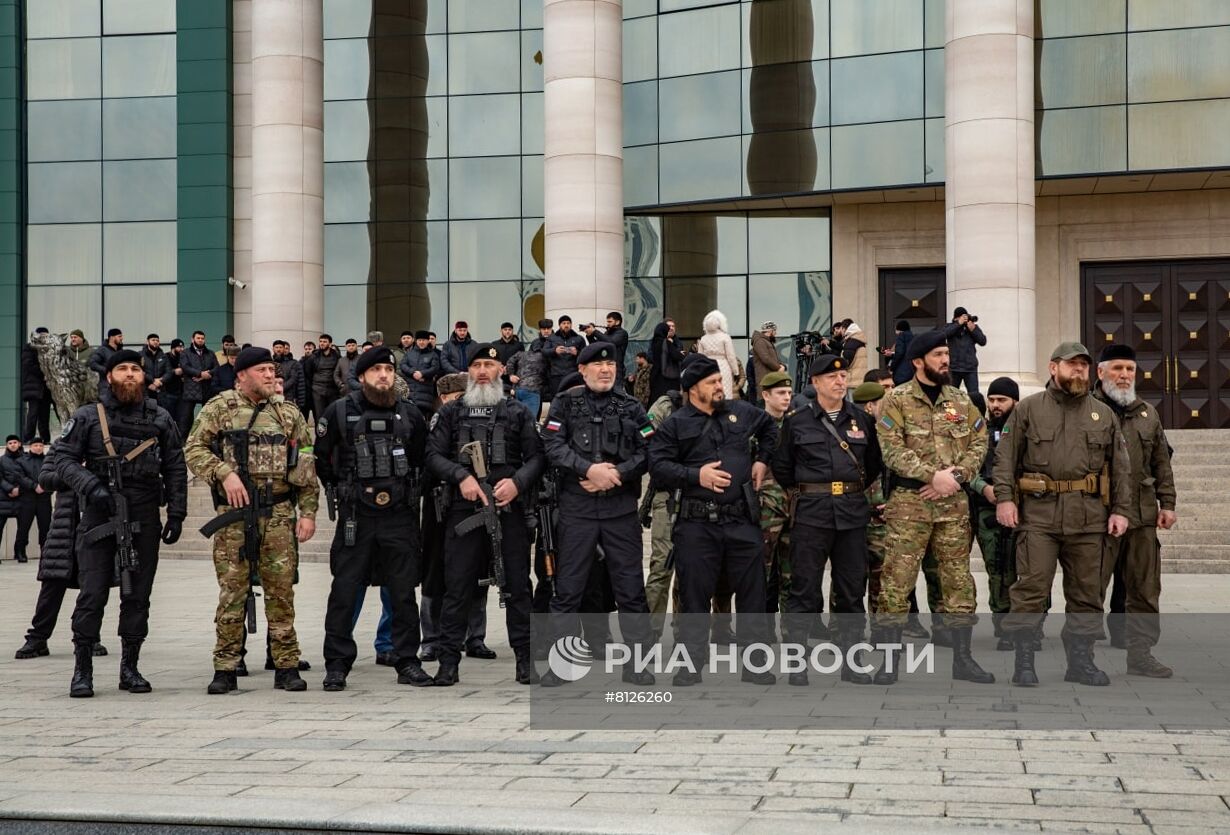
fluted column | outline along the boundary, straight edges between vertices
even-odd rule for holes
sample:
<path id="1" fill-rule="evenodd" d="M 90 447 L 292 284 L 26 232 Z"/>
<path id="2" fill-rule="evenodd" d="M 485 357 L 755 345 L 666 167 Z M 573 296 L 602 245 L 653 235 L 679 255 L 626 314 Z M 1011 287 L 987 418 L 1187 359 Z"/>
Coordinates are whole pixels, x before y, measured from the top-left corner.
<path id="1" fill-rule="evenodd" d="M 1036 384 L 1034 125 L 1034 0 L 947 0 L 945 57 L 946 229 L 948 309 L 963 306 L 978 317 L 989 343 L 979 350 L 979 372 L 984 381 L 1006 373 L 1027 385 Z"/>
<path id="2" fill-rule="evenodd" d="M 546 315 L 552 318 L 567 312 L 578 322 L 603 320 L 607 311 L 623 309 L 622 82 L 622 0 L 544 0 L 545 135 L 544 184 Z"/>
<path id="3" fill-rule="evenodd" d="M 294 346 L 318 336 L 323 326 L 323 49 L 321 0 L 252 0 L 252 342 L 267 347 L 276 338 L 286 339 Z"/>

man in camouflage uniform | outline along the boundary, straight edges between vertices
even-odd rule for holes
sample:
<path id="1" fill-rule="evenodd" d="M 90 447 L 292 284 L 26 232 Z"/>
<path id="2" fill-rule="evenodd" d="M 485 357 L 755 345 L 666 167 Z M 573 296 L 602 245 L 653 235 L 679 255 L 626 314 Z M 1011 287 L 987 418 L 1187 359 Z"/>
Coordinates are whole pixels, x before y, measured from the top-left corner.
<path id="1" fill-rule="evenodd" d="M 785 610 L 785 602 L 788 596 L 791 571 L 789 535 L 789 500 L 785 490 L 769 471 L 758 492 L 760 503 L 760 525 L 765 543 L 766 588 L 768 595 L 766 611 L 772 613 Z M 759 384 L 763 399 L 764 408 L 774 420 L 780 430 L 793 395 L 791 377 L 784 372 L 775 371 L 764 375 Z"/>
<path id="2" fill-rule="evenodd" d="M 276 394 L 274 360 L 266 348 L 246 348 L 236 360 L 236 390 L 221 393 L 206 404 L 199 415 L 184 450 L 189 468 L 212 486 L 219 516 L 258 503 L 260 546 L 256 559 L 275 664 L 275 689 L 302 691 L 307 686 L 298 673 L 300 652 L 294 627 L 294 577 L 298 562 L 295 541 L 306 542 L 314 535 L 319 493 L 315 472 L 311 435 L 302 414 Z M 240 518 L 218 531 L 214 544 L 213 556 L 220 593 L 216 616 L 217 640 L 214 652 L 215 677 L 207 689 L 209 694 L 223 694 L 237 689 L 235 672 L 243 642 L 245 600 L 250 592 L 248 562 L 239 558 L 244 542 L 244 522 Z M 257 495 L 250 494 L 238 470 L 244 469 L 236 458 L 235 440 L 245 435 L 249 447 L 246 468 Z"/>
<path id="3" fill-rule="evenodd" d="M 992 684 L 995 676 L 983 670 L 969 654 L 975 614 L 975 587 L 969 568 L 970 523 L 968 502 L 962 488 L 978 471 L 986 454 L 986 425 L 967 395 L 950 386 L 948 350 L 942 332 L 932 331 L 912 339 L 908 356 L 916 371 L 913 379 L 887 394 L 877 427 L 885 466 L 894 472 L 891 492 L 883 514 L 886 524 L 886 557 L 881 580 L 880 617 L 888 629 L 890 642 L 899 642 L 909 607 L 908 594 L 916 585 L 919 566 L 929 545 L 939 564 L 944 619 L 951 632 L 953 651 L 953 679 Z M 891 649 L 875 681 L 885 684 L 895 683 L 898 672 Z"/>
<path id="4" fill-rule="evenodd" d="M 673 569 L 665 565 L 672 546 L 672 524 L 668 506 L 668 491 L 654 488 L 652 481 L 648 494 L 651 498 L 650 510 L 651 552 L 649 571 L 645 584 L 645 589 L 655 635 L 660 635 L 672 593 Z M 681 394 L 673 389 L 653 403 L 648 411 L 648 416 L 655 430 L 682 404 Z M 678 604 L 677 591 L 674 596 L 677 611 Z"/>

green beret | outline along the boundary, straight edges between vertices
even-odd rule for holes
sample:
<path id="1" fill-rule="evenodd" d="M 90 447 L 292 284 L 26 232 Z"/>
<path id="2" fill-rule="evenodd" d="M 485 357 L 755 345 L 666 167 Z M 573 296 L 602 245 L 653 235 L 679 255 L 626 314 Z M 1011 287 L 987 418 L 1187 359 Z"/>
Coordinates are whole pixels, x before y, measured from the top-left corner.
<path id="1" fill-rule="evenodd" d="M 784 372 L 775 371 L 764 375 L 759 384 L 762 391 L 766 391 L 780 387 L 792 387 L 792 381 L 789 375 Z"/>
<path id="2" fill-rule="evenodd" d="M 855 389 L 853 395 L 853 399 L 855 403 L 864 403 L 877 401 L 887 395 L 887 391 L 881 384 L 874 382 L 864 382 Z"/>

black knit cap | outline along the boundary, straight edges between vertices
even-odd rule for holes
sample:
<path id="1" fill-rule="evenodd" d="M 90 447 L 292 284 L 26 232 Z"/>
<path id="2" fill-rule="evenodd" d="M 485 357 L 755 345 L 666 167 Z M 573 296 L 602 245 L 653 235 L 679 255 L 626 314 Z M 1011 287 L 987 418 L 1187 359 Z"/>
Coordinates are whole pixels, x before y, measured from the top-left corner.
<path id="1" fill-rule="evenodd" d="M 374 365 L 383 364 L 395 366 L 393 355 L 390 349 L 382 345 L 377 347 L 371 348 L 361 354 L 355 364 L 356 376 L 360 377 Z"/>
<path id="2" fill-rule="evenodd" d="M 1098 363 L 1108 362 L 1114 360 L 1129 360 L 1135 362 L 1137 358 L 1134 350 L 1131 346 L 1124 344 L 1112 344 L 1105 347 L 1099 357 Z"/>
<path id="3" fill-rule="evenodd" d="M 141 357 L 137 352 L 127 349 L 123 349 L 115 352 L 108 358 L 105 367 L 106 372 L 109 373 L 122 363 L 132 363 L 141 366 Z"/>
<path id="4" fill-rule="evenodd" d="M 15 434 L 11 434 L 6 437 L 6 444 L 13 441 L 21 442 L 21 437 Z"/>
<path id="5" fill-rule="evenodd" d="M 236 373 L 265 363 L 276 364 L 268 348 L 253 346 L 241 350 L 234 363 Z"/>
<path id="6" fill-rule="evenodd" d="M 715 374 L 720 373 L 720 368 L 715 360 L 702 354 L 692 353 L 684 357 L 680 378 L 680 390 L 687 390 L 697 383 Z"/>
<path id="7" fill-rule="evenodd" d="M 907 358 L 908 360 L 921 359 L 933 350 L 946 345 L 946 339 L 942 331 L 932 330 L 915 336 L 910 343 Z"/>
<path id="8" fill-rule="evenodd" d="M 987 397 L 994 396 L 1005 396 L 1010 398 L 1015 401 L 1020 401 L 1019 385 L 1016 381 L 1008 377 L 999 377 L 992 381 L 987 390 Z"/>

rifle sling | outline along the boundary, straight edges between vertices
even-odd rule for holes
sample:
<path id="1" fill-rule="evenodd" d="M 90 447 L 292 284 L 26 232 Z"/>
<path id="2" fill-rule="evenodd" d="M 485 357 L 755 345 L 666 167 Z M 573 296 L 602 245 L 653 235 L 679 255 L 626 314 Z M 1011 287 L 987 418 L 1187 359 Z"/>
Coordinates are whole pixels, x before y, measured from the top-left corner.
<path id="1" fill-rule="evenodd" d="M 111 439 L 111 435 L 105 409 L 102 402 L 95 403 L 100 423 L 100 428 L 104 445 L 110 457 L 115 458 L 117 454 Z M 156 438 L 149 438 L 143 441 L 127 454 L 122 457 L 123 461 L 130 462 L 156 443 Z"/>

